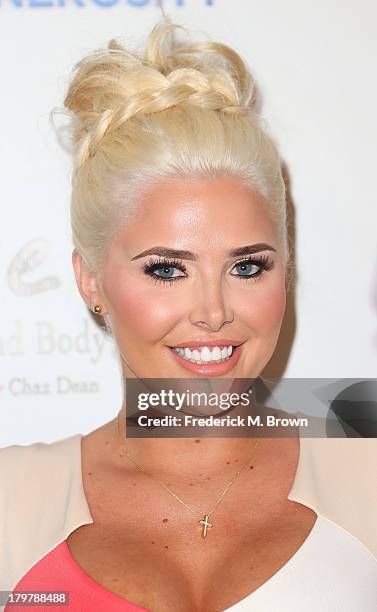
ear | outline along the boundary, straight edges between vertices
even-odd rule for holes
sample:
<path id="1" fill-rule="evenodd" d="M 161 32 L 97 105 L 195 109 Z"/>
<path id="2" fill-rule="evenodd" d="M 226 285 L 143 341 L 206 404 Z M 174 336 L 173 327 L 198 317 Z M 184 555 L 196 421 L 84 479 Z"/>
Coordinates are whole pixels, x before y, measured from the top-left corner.
<path id="1" fill-rule="evenodd" d="M 104 299 L 102 295 L 95 275 L 89 271 L 86 264 L 78 250 L 75 248 L 72 253 L 72 263 L 74 270 L 76 281 L 80 294 L 90 310 L 92 310 L 96 304 L 100 304 L 102 308 L 101 315 L 106 314 L 106 309 Z"/>

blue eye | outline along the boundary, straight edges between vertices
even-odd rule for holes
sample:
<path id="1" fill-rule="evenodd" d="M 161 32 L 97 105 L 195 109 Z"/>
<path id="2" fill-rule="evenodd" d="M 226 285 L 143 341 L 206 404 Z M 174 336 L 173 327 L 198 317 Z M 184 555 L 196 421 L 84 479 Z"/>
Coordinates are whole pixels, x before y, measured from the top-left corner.
<path id="1" fill-rule="evenodd" d="M 235 266 L 235 268 L 238 268 L 240 277 L 241 276 L 251 276 L 252 274 L 252 268 L 255 267 L 259 268 L 258 267 L 251 263 L 240 263 Z"/>
<path id="2" fill-rule="evenodd" d="M 187 277 L 187 270 L 182 261 L 176 260 L 151 259 L 143 265 L 144 273 L 151 277 L 153 281 L 161 283 L 168 283 L 171 285 L 175 282 Z M 265 272 L 272 269 L 274 265 L 273 261 L 267 256 L 255 257 L 249 257 L 236 263 L 233 269 L 237 269 L 238 273 L 232 273 L 232 275 L 245 280 L 259 280 Z"/>
<path id="3" fill-rule="evenodd" d="M 154 269 L 154 273 L 158 276 L 162 278 L 171 278 L 179 276 L 184 276 L 181 274 L 174 274 L 174 272 L 177 272 L 177 268 L 176 268 L 172 266 L 162 266 L 159 268 Z"/>
<path id="4" fill-rule="evenodd" d="M 256 280 L 263 275 L 264 272 L 272 269 L 274 264 L 269 258 L 268 256 L 264 256 L 256 258 L 248 258 L 237 263 L 235 265 L 233 269 L 238 269 L 239 273 L 237 274 L 231 274 L 247 280 Z M 253 273 L 253 268 L 257 269 Z"/>
<path id="5" fill-rule="evenodd" d="M 170 282 L 170 284 L 186 276 L 186 268 L 182 262 L 175 260 L 169 261 L 150 259 L 144 266 L 144 272 L 156 282 Z"/>

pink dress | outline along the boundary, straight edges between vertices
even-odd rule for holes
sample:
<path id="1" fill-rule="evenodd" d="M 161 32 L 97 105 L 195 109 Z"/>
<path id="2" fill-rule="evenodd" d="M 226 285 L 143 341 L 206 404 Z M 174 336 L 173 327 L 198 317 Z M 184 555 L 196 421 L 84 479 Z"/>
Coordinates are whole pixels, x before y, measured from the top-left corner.
<path id="1" fill-rule="evenodd" d="M 39 610 L 55 612 L 74 612 L 100 611 L 113 612 L 150 612 L 145 609 L 131 603 L 102 586 L 86 574 L 72 556 L 70 552 L 66 541 L 64 540 L 30 569 L 18 583 L 13 590 L 14 594 L 18 591 L 28 592 L 33 591 L 67 591 L 69 595 L 69 605 L 20 606 L 12 605 L 5 606 L 5 611 L 39 612 Z"/>

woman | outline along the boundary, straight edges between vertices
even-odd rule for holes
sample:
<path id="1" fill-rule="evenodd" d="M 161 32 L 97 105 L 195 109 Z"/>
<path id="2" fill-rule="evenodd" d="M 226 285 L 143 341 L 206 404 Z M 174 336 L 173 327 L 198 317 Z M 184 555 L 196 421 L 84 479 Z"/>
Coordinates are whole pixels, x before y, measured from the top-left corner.
<path id="1" fill-rule="evenodd" d="M 72 116 L 75 169 L 72 188 L 73 266 L 81 296 L 90 309 L 104 319 L 118 346 L 124 380 L 165 379 L 237 380 L 257 378 L 274 354 L 285 310 L 289 260 L 284 187 L 278 151 L 254 109 L 254 83 L 239 55 L 221 44 L 178 45 L 171 36 L 176 26 L 163 20 L 150 33 L 143 56 L 127 51 L 112 40 L 108 49 L 96 52 L 79 63 L 64 103 Z M 377 492 L 367 473 L 377 460 L 376 440 L 312 439 L 295 435 L 284 437 L 127 437 L 125 400 L 117 418 L 85 436 L 77 435 L 49 444 L 15 445 L 0 451 L 2 499 L 0 509 L 4 529 L 0 568 L 3 591 L 68 591 L 71 610 L 148 610 L 164 612 L 335 610 L 373 612 L 376 608 L 377 553 L 376 522 Z M 57 609 L 46 600 L 42 609 Z"/>

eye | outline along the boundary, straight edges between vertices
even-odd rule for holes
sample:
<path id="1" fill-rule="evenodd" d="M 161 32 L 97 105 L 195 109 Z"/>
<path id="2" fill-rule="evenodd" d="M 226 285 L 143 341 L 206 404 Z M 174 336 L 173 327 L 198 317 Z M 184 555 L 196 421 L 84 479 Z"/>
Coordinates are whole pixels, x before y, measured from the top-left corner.
<path id="1" fill-rule="evenodd" d="M 183 263 L 177 260 L 163 260 L 150 259 L 144 266 L 144 272 L 157 282 L 170 282 L 170 284 L 181 278 L 186 276 L 186 268 Z"/>
<path id="2" fill-rule="evenodd" d="M 266 255 L 259 257 L 250 257 L 240 261 L 236 263 L 233 269 L 239 270 L 237 274 L 231 274 L 247 280 L 258 280 L 262 276 L 264 272 L 272 269 L 274 265 L 273 261 Z"/>

